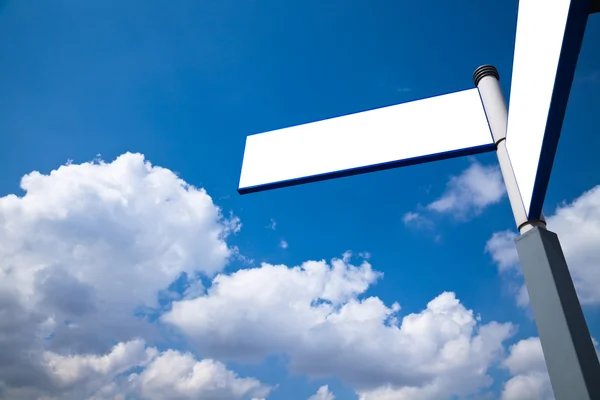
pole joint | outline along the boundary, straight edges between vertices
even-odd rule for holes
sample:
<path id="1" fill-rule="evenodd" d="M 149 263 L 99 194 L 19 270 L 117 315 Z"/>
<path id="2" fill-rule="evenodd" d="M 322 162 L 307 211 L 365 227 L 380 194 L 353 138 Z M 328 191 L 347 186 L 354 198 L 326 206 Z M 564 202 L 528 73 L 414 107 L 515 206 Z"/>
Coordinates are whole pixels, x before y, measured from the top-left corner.
<path id="1" fill-rule="evenodd" d="M 518 226 L 518 230 L 520 234 L 523 234 L 529 231 L 534 228 L 546 229 L 546 221 L 542 219 L 538 220 L 529 220 L 523 223 Z"/>

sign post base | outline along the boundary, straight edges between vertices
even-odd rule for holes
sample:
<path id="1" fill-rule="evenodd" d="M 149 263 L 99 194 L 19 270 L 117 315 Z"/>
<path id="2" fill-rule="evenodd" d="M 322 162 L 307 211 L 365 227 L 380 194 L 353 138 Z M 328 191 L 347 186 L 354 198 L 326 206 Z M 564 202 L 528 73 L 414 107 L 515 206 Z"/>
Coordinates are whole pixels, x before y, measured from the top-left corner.
<path id="1" fill-rule="evenodd" d="M 576 399 L 587 400 L 600 399 L 600 365 L 593 344 L 557 234 L 540 227 L 535 227 L 515 239 L 517 249 L 540 339 L 555 398 L 559 400 Z"/>

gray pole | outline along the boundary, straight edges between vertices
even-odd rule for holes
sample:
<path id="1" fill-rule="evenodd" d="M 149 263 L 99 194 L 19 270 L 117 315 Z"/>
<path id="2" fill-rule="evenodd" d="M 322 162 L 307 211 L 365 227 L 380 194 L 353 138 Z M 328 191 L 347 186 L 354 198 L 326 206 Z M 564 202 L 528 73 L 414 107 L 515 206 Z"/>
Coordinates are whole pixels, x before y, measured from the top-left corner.
<path id="1" fill-rule="evenodd" d="M 473 76 L 481 97 L 492 135 L 496 144 L 499 163 L 506 186 L 509 199 L 520 235 L 515 241 L 519 258 L 554 394 L 557 400 L 600 400 L 600 366 L 582 310 L 557 235 L 545 229 L 545 220 L 528 221 L 507 151 L 505 142 L 508 110 L 499 83 L 499 74 L 494 66 L 482 66 L 476 70 Z"/>

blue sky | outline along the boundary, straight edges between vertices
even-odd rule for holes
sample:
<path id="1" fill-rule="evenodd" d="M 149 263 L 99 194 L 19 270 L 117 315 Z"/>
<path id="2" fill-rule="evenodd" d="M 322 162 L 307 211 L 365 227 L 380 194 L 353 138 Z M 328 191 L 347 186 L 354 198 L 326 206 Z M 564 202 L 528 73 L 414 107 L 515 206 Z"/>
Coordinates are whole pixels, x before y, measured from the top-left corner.
<path id="1" fill-rule="evenodd" d="M 499 182 L 494 153 L 242 196 L 236 192 L 246 135 L 473 87 L 471 73 L 481 64 L 495 64 L 508 99 L 518 1 L 499 0 L 446 2 L 338 1 L 207 0 L 199 1 L 39 1 L 0 0 L 0 197 L 0 237 L 7 245 L 0 253 L 0 278 L 16 288 L 23 325 L 0 325 L 2 330 L 46 327 L 48 335 L 19 345 L 51 352 L 41 363 L 59 365 L 66 355 L 88 355 L 87 368 L 73 362 L 49 377 L 25 364 L 21 377 L 12 366 L 20 356 L 0 362 L 0 397 L 33 398 L 43 393 L 60 398 L 117 398 L 118 393 L 155 399 L 176 389 L 143 385 L 144 379 L 176 356 L 191 352 L 197 361 L 210 360 L 272 388 L 267 399 L 307 399 L 322 386 L 338 399 L 431 398 L 453 398 L 452 371 L 428 390 L 426 379 L 410 384 L 409 373 L 360 380 L 361 368 L 322 360 L 329 333 L 308 329 L 301 337 L 314 339 L 303 348 L 297 337 L 287 335 L 267 311 L 284 295 L 311 290 L 298 287 L 261 302 L 248 302 L 286 276 L 260 266 L 262 262 L 292 268 L 310 260 L 342 259 L 343 276 L 325 273 L 318 282 L 346 288 L 330 302 L 336 313 L 355 298 L 377 297 L 388 308 L 399 302 L 398 318 L 425 310 L 428 303 L 444 292 L 454 292 L 464 308 L 482 317 L 477 326 L 496 322 L 514 324 L 498 348 L 505 352 L 481 361 L 491 380 L 472 379 L 473 390 L 461 398 L 499 398 L 508 379 L 534 375 L 509 357 L 531 343 L 520 341 L 537 335 L 531 315 L 518 292 L 522 282 L 506 237 L 495 233 L 515 230 L 509 204 L 494 182 Z M 595 271 L 600 255 L 592 239 L 600 230 L 600 194 L 592 191 L 600 182 L 597 149 L 600 144 L 600 54 L 594 50 L 600 37 L 600 15 L 589 19 L 544 209 L 562 239 L 593 336 L 600 337 L 600 279 Z M 233 273 L 240 268 L 260 271 L 258 292 L 248 292 L 248 301 L 228 303 L 234 297 L 205 290 L 197 284 L 184 296 L 185 282 L 173 285 L 179 297 L 170 301 L 164 292 L 182 271 L 209 288 L 215 272 L 240 282 L 229 289 L 241 293 L 255 287 Z M 140 381 L 134 389 L 123 385 L 129 369 L 93 369 L 93 357 L 109 354 L 116 343 L 130 343 L 130 351 L 154 361 L 123 362 L 136 370 Z M 170 170 L 189 185 L 205 189 L 213 201 L 192 190 L 181 193 L 174 177 L 162 170 L 144 169 L 140 156 L 126 155 L 110 164 L 126 152 L 142 154 L 152 165 Z M 381 323 L 368 340 L 361 336 L 348 349 L 384 343 L 387 322 Z M 151 327 L 141 324 L 126 307 L 153 306 Z M 391 371 L 418 369 L 428 361 L 406 354 L 406 365 L 392 363 Z M 450 195 L 460 199 L 461 206 L 442 210 L 427 206 Z M 252 390 L 222 394 L 221 399 L 248 398 L 262 394 L 255 382 Z M 300 314 L 287 322 L 297 334 L 304 326 Z M 106 316 L 108 304 L 121 310 L 123 320 Z M 443 337 L 441 325 L 426 325 L 432 338 Z M 74 368 L 82 378 L 66 382 L 67 368 Z M 377 279 L 369 275 L 363 253 L 374 270 L 384 274 Z M 256 310 L 255 325 L 268 328 L 255 330 L 246 318 Z M 361 363 L 361 357 L 351 351 L 346 364 Z M 182 393 L 180 398 L 199 398 L 202 390 Z M 90 321 L 85 305 L 101 316 Z M 173 206 L 152 203 L 156 195 Z M 388 383 L 393 391 L 385 398 L 381 391 Z M 405 392 L 410 385 L 430 392 Z M 265 341 L 257 351 L 253 335 Z M 0 346 L 15 347 L 17 342 L 0 341 Z M 86 164 L 99 156 L 106 164 Z M 69 162 L 69 169 L 48 175 Z M 55 306 L 41 307 L 37 297 Z M 375 366 L 390 360 L 372 358 Z M 251 361 L 237 354 L 254 353 Z M 411 211 L 420 217 L 406 222 Z M 160 305 L 152 304 L 162 290 Z M 164 243 L 174 244 L 161 254 Z M 152 264 L 162 272 L 153 276 Z"/>

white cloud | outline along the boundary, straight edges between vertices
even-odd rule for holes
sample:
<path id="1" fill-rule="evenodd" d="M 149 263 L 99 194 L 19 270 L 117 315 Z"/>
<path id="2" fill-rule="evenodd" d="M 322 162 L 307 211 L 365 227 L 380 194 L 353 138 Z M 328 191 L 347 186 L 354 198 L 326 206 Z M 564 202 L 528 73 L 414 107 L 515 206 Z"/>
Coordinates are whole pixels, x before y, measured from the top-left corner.
<path id="1" fill-rule="evenodd" d="M 464 220 L 480 214 L 486 208 L 501 201 L 505 194 L 505 188 L 499 167 L 494 165 L 484 166 L 473 160 L 471 165 L 459 175 L 450 177 L 445 190 L 441 197 L 425 206 L 418 205 L 418 211 L 409 211 L 402 216 L 403 225 L 433 231 L 435 224 L 431 217 L 434 214 L 449 214 L 459 220 Z M 442 237 L 438 234 L 433 237 L 436 242 L 440 242 Z"/>
<path id="2" fill-rule="evenodd" d="M 501 231 L 493 234 L 491 238 L 487 241 L 485 248 L 485 252 L 491 256 L 497 267 L 500 274 L 504 274 L 508 280 L 509 288 L 514 294 L 516 303 L 519 307 L 526 308 L 529 306 L 529 296 L 526 288 L 522 281 L 522 275 L 519 265 L 518 256 L 515 243 L 516 233 L 511 231 Z M 521 279 L 515 280 L 515 276 L 508 274 L 511 272 L 516 273 Z"/>
<path id="3" fill-rule="evenodd" d="M 529 295 L 527 289 L 525 285 L 521 285 L 519 289 L 517 290 L 516 295 L 516 301 L 518 306 L 525 308 L 529 305 Z"/>
<path id="4" fill-rule="evenodd" d="M 272 230 L 276 230 L 276 228 L 277 224 L 275 220 L 271 218 L 269 223 L 270 224 L 266 226 L 266 227 Z"/>
<path id="5" fill-rule="evenodd" d="M 414 212 L 407 212 L 403 217 L 403 221 L 406 225 L 407 224 L 414 221 L 419 219 L 420 215 L 418 213 Z"/>
<path id="6" fill-rule="evenodd" d="M 233 400 L 266 397 L 271 389 L 252 378 L 241 378 L 235 373 L 229 370 L 221 363 L 208 359 L 197 361 L 191 354 L 170 350 L 160 353 L 155 348 L 146 346 L 143 340 L 137 339 L 132 341 L 118 344 L 106 355 L 61 355 L 50 352 L 44 352 L 44 366 L 50 375 L 63 390 L 61 398 L 71 398 L 76 399 L 90 396 L 94 399 L 124 398 L 130 396 L 147 400 L 191 400 L 202 398 L 225 400 Z M 134 367 L 142 367 L 141 373 L 130 372 Z"/>
<path id="7" fill-rule="evenodd" d="M 288 242 L 282 239 L 280 242 L 280 247 L 283 249 L 287 249 L 289 246 Z"/>
<path id="8" fill-rule="evenodd" d="M 237 246 L 232 246 L 230 250 L 232 254 L 231 255 L 230 259 L 236 259 L 247 265 L 251 265 L 255 263 L 255 260 L 246 256 L 242 254 Z"/>
<path id="9" fill-rule="evenodd" d="M 42 364 L 60 387 L 67 387 L 92 378 L 105 377 L 111 378 L 136 366 L 141 366 L 145 365 L 156 356 L 156 349 L 151 348 L 147 349 L 143 340 L 138 339 L 132 341 L 118 344 L 111 349 L 110 353 L 102 356 L 92 355 L 87 354 L 83 355 L 62 355 L 48 351 L 44 352 L 42 358 Z"/>
<path id="10" fill-rule="evenodd" d="M 0 252 L 5 279 L 12 279 L 24 294 L 33 297 L 34 292 L 42 293 L 73 313 L 82 313 L 93 299 L 86 296 L 100 296 L 103 301 L 130 308 L 136 303 L 154 304 L 156 292 L 171 282 L 182 272 L 200 271 L 210 274 L 220 271 L 231 253 L 223 239 L 229 231 L 240 225 L 221 218 L 219 211 L 205 191 L 187 185 L 170 171 L 159 167 L 153 167 L 138 154 L 125 154 L 111 163 L 87 164 L 64 166 L 46 176 L 35 172 L 23 177 L 21 186 L 27 193 L 22 197 L 10 195 L 0 199 L 1 230 L 0 235 L 3 245 Z M 68 303 L 66 299 L 58 299 L 59 292 L 71 292 L 75 290 L 82 292 L 77 305 Z M 130 285 L 135 276 L 136 286 Z M 59 283 L 54 276 L 61 276 Z"/>
<path id="11" fill-rule="evenodd" d="M 552 400 L 554 398 L 547 373 L 531 372 L 532 373 L 518 375 L 510 379 L 505 385 L 502 393 L 501 400 Z"/>
<path id="12" fill-rule="evenodd" d="M 527 338 L 511 346 L 509 356 L 505 359 L 503 363 L 513 375 L 529 372 L 529 371 L 542 372 L 546 371 L 546 366 L 539 338 L 535 337 Z"/>
<path id="13" fill-rule="evenodd" d="M 233 372 L 227 369 L 222 363 L 211 360 L 196 361 L 190 353 L 185 354 L 172 350 L 168 350 L 155 359 L 139 376 L 133 376 L 129 379 L 136 386 L 144 399 L 153 400 L 176 400 L 209 399 L 230 400 L 246 398 L 265 398 L 272 388 L 261 384 L 258 380 L 251 378 L 240 378 Z"/>
<path id="14" fill-rule="evenodd" d="M 319 388 L 315 394 L 311 396 L 308 400 L 334 400 L 335 396 L 330 391 L 327 385 L 324 385 Z"/>
<path id="15" fill-rule="evenodd" d="M 241 227 L 236 217 L 224 218 L 205 191 L 188 185 L 169 170 L 150 165 L 142 155 L 126 153 L 109 164 L 101 161 L 79 164 L 70 163 L 46 175 L 34 172 L 23 177 L 20 185 L 26 193 L 21 197 L 10 195 L 0 198 L 0 333 L 0 392 L 11 390 L 11 398 L 31 398 L 33 389 L 52 395 L 71 380 L 103 368 L 90 361 L 73 373 L 61 368 L 61 380 L 51 379 L 43 365 L 57 359 L 52 355 L 73 354 L 99 354 L 108 352 L 114 343 L 127 342 L 136 336 L 153 337 L 156 328 L 133 315 L 138 307 L 156 307 L 158 293 L 166 289 L 181 273 L 212 275 L 222 269 L 233 252 L 225 241 L 226 236 Z"/>
<path id="16" fill-rule="evenodd" d="M 598 246 L 598 239 L 600 235 L 600 185 L 583 194 L 573 202 L 558 207 L 554 215 L 547 219 L 548 228 L 558 234 L 576 286 L 580 300 L 585 304 L 596 304 L 600 303 L 600 262 L 600 250 Z"/>
<path id="17" fill-rule="evenodd" d="M 441 197 L 427 206 L 427 209 L 441 213 L 449 213 L 459 218 L 463 218 L 478 214 L 485 208 L 491 205 L 498 203 L 503 197 L 505 193 L 505 188 L 499 167 L 495 166 L 484 166 L 474 161 L 470 166 L 458 176 L 451 177 L 448 183 L 445 191 Z"/>
<path id="18" fill-rule="evenodd" d="M 501 397 L 501 400 L 553 400 L 554 396 L 544 358 L 542 347 L 538 337 L 532 337 L 520 341 L 510 347 L 509 355 L 503 362 L 503 366 L 510 372 L 511 377 L 504 385 Z M 592 338 L 598 356 L 598 342 Z"/>
<path id="19" fill-rule="evenodd" d="M 433 228 L 434 226 L 433 222 L 426 217 L 420 213 L 411 211 L 404 214 L 402 219 L 405 226 L 414 226 L 418 228 Z"/>
<path id="20" fill-rule="evenodd" d="M 151 166 L 140 154 L 125 154 L 114 161 L 65 165 L 48 175 L 33 172 L 22 179 L 25 195 L 0 197 L 0 393 L 0 397 L 15 399 L 44 398 L 114 400 L 128 396 L 161 399 L 216 398 L 224 400 L 266 397 L 271 389 L 255 379 L 239 377 L 219 362 L 225 360 L 260 360 L 271 354 L 286 354 L 291 370 L 313 377 L 336 376 L 354 387 L 364 399 L 382 392 L 428 399 L 475 393 L 492 383 L 486 371 L 502 357 L 503 343 L 512 333 L 512 324 L 482 323 L 449 292 L 436 297 L 420 312 L 401 316 L 399 304 L 385 305 L 379 298 L 362 296 L 381 277 L 366 260 L 359 266 L 350 265 L 351 253 L 331 263 L 309 261 L 296 268 L 269 265 L 216 276 L 207 288 L 195 279 L 202 274 L 209 276 L 219 272 L 231 257 L 240 257 L 239 252 L 225 243 L 227 235 L 239 231 L 241 224 L 235 216 L 224 217 L 204 190 L 191 187 L 167 169 Z M 162 320 L 178 327 L 206 358 L 198 361 L 191 354 L 168 350 L 160 351 L 150 345 L 158 339 L 157 327 L 134 315 L 137 310 L 157 307 L 157 296 L 184 272 L 193 280 Z"/>
<path id="21" fill-rule="evenodd" d="M 508 369 L 512 376 L 509 380 L 505 383 L 501 398 L 503 400 L 550 400 L 554 398 L 539 338 L 533 337 L 528 339 L 522 340 L 511 346 L 509 355 L 504 362 L 504 366 Z"/>
<path id="22" fill-rule="evenodd" d="M 518 261 L 518 256 L 514 240 L 517 236 L 516 232 L 508 231 L 504 231 L 500 232 L 495 232 L 486 244 L 485 251 L 490 254 L 493 260 L 496 264 L 498 266 L 499 272 L 505 272 L 512 269 L 517 269 Z"/>
<path id="23" fill-rule="evenodd" d="M 565 203 L 558 207 L 553 215 L 547 218 L 547 225 L 548 229 L 558 234 L 581 304 L 600 304 L 600 256 L 600 251 L 597 238 L 600 237 L 600 185 L 584 193 L 572 203 Z M 500 232 L 494 234 L 487 244 L 486 249 L 491 255 L 501 272 L 512 268 L 518 268 L 518 259 L 515 246 L 511 238 L 516 235 L 509 232 Z M 519 294 L 519 304 L 526 304 L 527 298 L 525 289 L 520 289 Z"/>
<path id="24" fill-rule="evenodd" d="M 271 354 L 287 354 L 291 370 L 313 377 L 336 376 L 357 389 L 364 398 L 371 398 L 377 389 L 388 385 L 398 393 L 407 392 L 423 394 L 420 398 L 441 398 L 475 392 L 492 382 L 486 372 L 502 355 L 504 341 L 513 333 L 512 324 L 479 324 L 473 314 L 458 301 L 453 293 L 444 293 L 431 301 L 423 311 L 405 316 L 399 321 L 399 304 L 388 307 L 377 297 L 358 298 L 380 277 L 365 260 L 359 267 L 348 264 L 349 258 L 332 260 L 331 266 L 324 262 L 311 261 L 294 268 L 264 264 L 259 268 L 241 270 L 230 275 L 217 275 L 207 294 L 198 298 L 175 302 L 171 311 L 163 316 L 163 321 L 177 326 L 198 349 L 211 357 L 242 361 L 258 361 Z"/>

